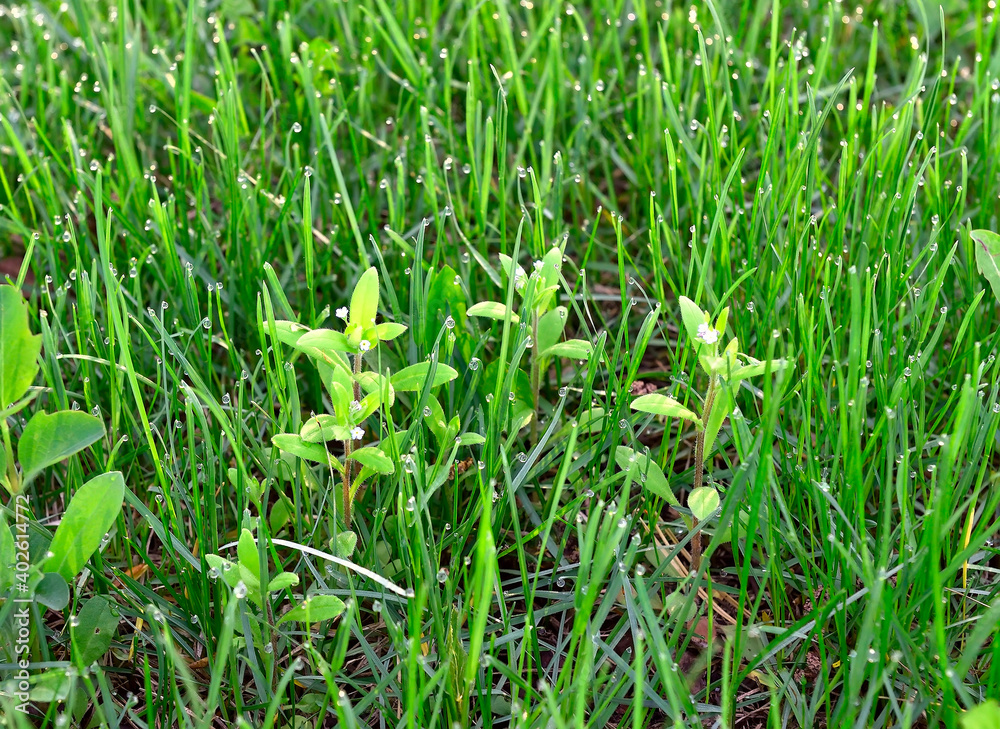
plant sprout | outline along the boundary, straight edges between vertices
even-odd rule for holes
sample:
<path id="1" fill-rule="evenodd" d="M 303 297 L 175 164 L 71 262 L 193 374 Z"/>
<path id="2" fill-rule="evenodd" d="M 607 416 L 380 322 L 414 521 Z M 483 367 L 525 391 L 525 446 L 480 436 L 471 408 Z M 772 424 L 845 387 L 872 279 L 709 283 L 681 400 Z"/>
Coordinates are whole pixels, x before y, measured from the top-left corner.
<path id="1" fill-rule="evenodd" d="M 710 517 L 719 508 L 720 498 L 715 487 L 703 485 L 705 463 L 709 458 L 720 428 L 735 408 L 733 390 L 743 379 L 783 369 L 789 364 L 783 360 L 759 361 L 739 351 L 739 342 L 734 336 L 720 352 L 720 341 L 726 330 L 729 308 L 724 308 L 715 321 L 693 301 L 682 296 L 679 301 L 683 323 L 691 345 L 695 348 L 701 368 L 708 376 L 708 386 L 702 398 L 701 414 L 691 411 L 673 398 L 659 393 L 646 394 L 636 398 L 631 404 L 633 410 L 663 416 L 678 417 L 692 422 L 696 428 L 695 466 L 693 487 L 688 497 L 688 505 L 694 519 L 692 526 Z M 692 566 L 696 570 L 700 566 L 701 550 L 700 532 L 692 537 Z"/>

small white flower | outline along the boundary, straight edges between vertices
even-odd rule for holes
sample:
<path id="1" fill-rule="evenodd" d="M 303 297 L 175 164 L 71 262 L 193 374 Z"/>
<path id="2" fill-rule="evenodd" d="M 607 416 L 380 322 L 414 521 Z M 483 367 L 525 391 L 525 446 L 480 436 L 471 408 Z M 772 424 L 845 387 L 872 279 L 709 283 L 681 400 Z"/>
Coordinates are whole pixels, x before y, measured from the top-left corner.
<path id="1" fill-rule="evenodd" d="M 719 332 L 713 328 L 707 323 L 703 323 L 699 325 L 697 333 L 697 338 L 708 344 L 713 344 L 719 340 Z"/>
<path id="2" fill-rule="evenodd" d="M 543 266 L 543 261 L 537 260 L 533 262 L 533 266 L 535 270 L 540 270 Z"/>
<path id="3" fill-rule="evenodd" d="M 351 431 L 351 437 L 355 440 L 359 440 L 363 438 L 364 434 L 364 430 L 359 426 L 355 426 Z"/>
<path id="4" fill-rule="evenodd" d="M 349 312 L 347 307 L 339 307 L 336 311 L 336 316 L 342 319 L 347 320 Z"/>
<path id="5" fill-rule="evenodd" d="M 362 404 L 357 400 L 353 400 L 350 407 L 351 412 L 357 412 L 362 410 Z"/>
<path id="6" fill-rule="evenodd" d="M 359 348 L 361 352 L 365 352 L 369 351 L 371 347 L 371 343 L 367 340 L 361 340 L 359 344 Z"/>

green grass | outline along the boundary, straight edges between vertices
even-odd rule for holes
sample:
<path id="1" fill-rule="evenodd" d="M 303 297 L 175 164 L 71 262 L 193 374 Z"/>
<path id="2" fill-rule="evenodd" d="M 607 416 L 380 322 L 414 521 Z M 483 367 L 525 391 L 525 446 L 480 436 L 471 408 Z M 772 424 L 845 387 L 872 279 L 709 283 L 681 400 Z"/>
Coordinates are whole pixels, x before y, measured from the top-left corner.
<path id="1" fill-rule="evenodd" d="M 128 489 L 125 510 L 62 612 L 34 604 L 30 618 L 34 716 L 15 712 L 11 683 L 3 684 L 6 726 L 805 727 L 958 727 L 960 712 L 1000 694 L 996 539 L 1000 501 L 994 469 L 1000 406 L 997 304 L 977 270 L 970 229 L 997 229 L 1000 210 L 1000 52 L 994 8 L 978 0 L 897 3 L 633 2 L 314 0 L 132 3 L 41 0 L 4 8 L 0 18 L 0 252 L 11 281 L 21 276 L 44 347 L 34 411 L 79 408 L 103 418 L 107 438 L 31 484 L 32 552 L 40 555 L 71 494 L 97 472 L 122 470 Z M 433 355 L 460 374 L 432 394 L 483 446 L 440 444 L 424 414 L 429 392 L 400 393 L 368 435 L 406 431 L 394 474 L 372 479 L 356 504 L 354 562 L 384 578 L 383 583 L 322 559 L 338 531 L 337 478 L 306 461 L 284 461 L 270 439 L 330 409 L 315 366 L 269 336 L 270 319 L 329 323 L 370 264 L 382 277 L 382 315 L 410 327 L 371 366 L 394 371 Z M 744 383 L 707 475 L 723 495 L 720 514 L 698 525 L 707 558 L 689 574 L 687 516 L 617 468 L 615 447 L 649 448 L 682 505 L 694 479 L 695 428 L 630 411 L 636 380 L 694 406 L 704 385 L 676 303 L 685 294 L 713 313 L 730 306 L 729 331 L 753 357 L 789 359 L 794 370 Z M 530 404 L 530 328 L 465 315 L 480 300 L 512 301 L 498 253 L 528 265 L 554 244 L 565 244 L 559 303 L 569 308 L 569 335 L 596 343 L 590 361 L 559 359 L 538 377 L 537 441 L 511 421 Z M 261 565 L 298 574 L 299 585 L 272 596 L 271 618 L 210 573 L 205 554 L 234 555 L 231 543 L 258 518 Z M 96 667 L 80 666 L 69 628 L 84 599 L 106 594 L 121 611 L 113 644 Z M 311 625 L 272 621 L 305 593 L 338 594 L 349 607 L 339 618 Z M 0 681 L 14 676 L 13 602 L 1 606 Z M 266 485 L 260 513 L 245 491 L 251 477 Z"/>

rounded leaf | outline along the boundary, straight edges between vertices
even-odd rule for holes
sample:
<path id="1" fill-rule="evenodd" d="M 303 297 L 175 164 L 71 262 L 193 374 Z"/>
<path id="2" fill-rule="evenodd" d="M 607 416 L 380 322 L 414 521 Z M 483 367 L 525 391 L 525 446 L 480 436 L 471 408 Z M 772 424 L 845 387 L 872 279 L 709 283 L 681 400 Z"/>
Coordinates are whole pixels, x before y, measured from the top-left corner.
<path id="1" fill-rule="evenodd" d="M 694 489 L 688 496 L 688 506 L 694 516 L 698 521 L 702 521 L 712 516 L 719 507 L 720 503 L 720 498 L 718 493 L 714 488 L 705 486 Z"/>

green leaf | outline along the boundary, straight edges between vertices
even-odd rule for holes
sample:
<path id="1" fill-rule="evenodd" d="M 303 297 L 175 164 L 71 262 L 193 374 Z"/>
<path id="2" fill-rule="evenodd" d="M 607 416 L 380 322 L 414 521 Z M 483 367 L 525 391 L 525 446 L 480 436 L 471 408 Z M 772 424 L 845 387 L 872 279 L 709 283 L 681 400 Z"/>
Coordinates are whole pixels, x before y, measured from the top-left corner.
<path id="1" fill-rule="evenodd" d="M 404 391 L 422 391 L 430 369 L 431 363 L 425 361 L 405 368 L 391 375 L 391 384 L 395 390 Z M 436 366 L 433 383 L 429 387 L 435 388 L 456 378 L 458 374 L 457 370 L 445 364 L 439 362 Z"/>
<path id="2" fill-rule="evenodd" d="M 81 487 L 72 498 L 49 546 L 50 557 L 42 563 L 43 571 L 57 572 L 69 582 L 77 575 L 100 545 L 101 540 L 114 523 L 121 510 L 124 499 L 125 485 L 121 472 L 113 471 L 93 478 Z"/>
<path id="3" fill-rule="evenodd" d="M 243 528 L 237 546 L 237 553 L 240 563 L 257 578 L 259 585 L 259 577 L 260 571 L 258 549 L 256 541 L 252 533 L 249 529 Z"/>
<path id="4" fill-rule="evenodd" d="M 970 235 L 975 245 L 977 267 L 980 273 L 984 275 L 990 284 L 995 297 L 1000 301 L 1000 235 L 989 230 L 973 230 Z"/>
<path id="5" fill-rule="evenodd" d="M 394 467 L 390 458 L 382 451 L 378 447 L 370 446 L 351 451 L 350 458 L 359 462 L 377 473 L 389 474 L 394 472 Z"/>
<path id="6" fill-rule="evenodd" d="M 105 432 L 103 422 L 92 415 L 79 411 L 60 411 L 50 415 L 42 412 L 36 413 L 27 424 L 18 443 L 18 454 L 24 482 L 28 482 L 43 469 L 64 459 L 90 445 L 101 438 Z"/>
<path id="7" fill-rule="evenodd" d="M 301 428 L 300 435 L 303 440 L 313 444 L 321 443 L 331 440 L 346 440 L 350 438 L 350 425 L 343 424 L 336 416 L 328 414 L 321 414 L 309 419 Z"/>
<path id="8" fill-rule="evenodd" d="M 477 433 L 469 432 L 462 434 L 459 438 L 459 444 L 465 446 L 478 445 L 485 442 L 485 437 Z"/>
<path id="9" fill-rule="evenodd" d="M 14 286 L 4 285 L 0 287 L 0 408 L 6 408 L 22 397 L 34 381 L 38 371 L 38 359 L 41 349 L 42 335 L 32 335 L 29 325 L 28 306 L 18 290 Z"/>
<path id="10" fill-rule="evenodd" d="M 960 716 L 960 721 L 962 729 L 995 729 L 1000 726 L 1000 705 L 994 700 L 990 699 L 967 711 Z"/>
<path id="11" fill-rule="evenodd" d="M 713 515 L 720 505 L 720 498 L 718 493 L 713 487 L 707 486 L 703 486 L 693 490 L 688 497 L 688 506 L 691 511 L 693 516 L 699 521 L 703 521 Z"/>
<path id="12" fill-rule="evenodd" d="M 299 578 L 296 574 L 288 572 L 281 572 L 268 582 L 267 591 L 269 593 L 277 592 L 299 584 Z"/>
<path id="13" fill-rule="evenodd" d="M 659 415 L 673 417 L 679 417 L 694 422 L 701 430 L 702 423 L 700 417 L 692 411 L 686 408 L 673 398 L 656 393 L 651 393 L 637 398 L 630 404 L 633 410 Z"/>
<path id="14" fill-rule="evenodd" d="M 344 559 L 349 559 L 353 554 L 356 548 L 358 539 L 357 534 L 352 531 L 343 531 L 338 533 L 333 545 L 337 556 Z"/>
<path id="15" fill-rule="evenodd" d="M 443 447 L 447 435 L 448 425 L 446 421 L 444 412 L 437 398 L 432 395 L 428 395 L 426 399 L 426 409 L 423 415 L 423 422 L 429 428 L 436 439 L 439 446 Z"/>
<path id="16" fill-rule="evenodd" d="M 558 342 L 566 325 L 568 311 L 566 307 L 560 306 L 538 318 L 537 339 L 535 344 L 539 352 L 543 352 Z"/>
<path id="17" fill-rule="evenodd" d="M 619 467 L 624 471 L 631 474 L 633 481 L 640 483 L 645 488 L 674 506 L 680 507 L 680 503 L 673 493 L 668 481 L 659 465 L 645 454 L 637 452 L 630 448 L 623 446 L 617 446 L 615 454 L 615 460 Z"/>
<path id="18" fill-rule="evenodd" d="M 63 610 L 69 602 L 70 595 L 67 581 L 59 574 L 52 572 L 47 572 L 35 587 L 34 600 L 54 610 Z"/>
<path id="19" fill-rule="evenodd" d="M 723 384 L 716 393 L 705 429 L 703 452 L 704 458 L 706 462 L 712 455 L 715 440 L 725 420 L 731 413 L 735 404 L 731 393 L 727 385 Z"/>
<path id="20" fill-rule="evenodd" d="M 384 322 L 375 326 L 375 330 L 378 340 L 383 341 L 389 341 L 401 335 L 407 330 L 407 326 L 394 322 Z"/>
<path id="21" fill-rule="evenodd" d="M 300 604 L 280 617 L 277 624 L 289 621 L 293 621 L 314 623 L 332 619 L 340 615 L 346 607 L 341 599 L 333 595 L 315 595 L 306 599 Z"/>
<path id="22" fill-rule="evenodd" d="M 328 453 L 324 445 L 308 442 L 299 435 L 286 433 L 272 436 L 272 443 L 282 451 L 306 460 L 330 466 L 339 471 L 343 471 L 343 466 L 336 457 Z"/>
<path id="23" fill-rule="evenodd" d="M 379 303 L 379 281 L 377 269 L 373 266 L 364 272 L 356 284 L 351 298 L 349 318 L 349 323 L 358 325 L 366 329 L 374 324 Z"/>
<path id="24" fill-rule="evenodd" d="M 270 335 L 272 325 L 279 341 L 293 348 L 299 349 L 298 343 L 302 336 L 311 331 L 310 328 L 297 322 L 285 320 L 263 321 L 263 329 L 266 334 Z"/>
<path id="25" fill-rule="evenodd" d="M 343 333 L 329 329 L 315 329 L 301 335 L 297 341 L 296 347 L 313 356 L 317 355 L 312 350 L 325 355 L 322 359 L 333 362 L 337 355 L 335 353 L 347 353 L 356 351 L 357 347 L 353 346 Z"/>
<path id="26" fill-rule="evenodd" d="M 507 308 L 503 303 L 492 301 L 486 301 L 475 304 L 467 309 L 467 315 L 484 317 L 499 320 L 504 320 L 507 315 Z M 518 324 L 519 320 L 516 314 L 510 313 L 510 321 Z"/>
<path id="27" fill-rule="evenodd" d="M 510 256 L 501 253 L 499 256 L 501 268 L 508 279 L 514 279 L 515 288 L 522 297 L 524 295 L 525 285 L 527 281 L 527 277 L 524 270 L 521 266 L 516 264 Z M 471 309 L 467 312 L 472 315 Z"/>
<path id="28" fill-rule="evenodd" d="M 8 526 L 4 512 L 0 509 L 0 594 L 13 584 L 16 576 L 13 566 L 17 561 L 17 556 L 13 534 Z"/>
<path id="29" fill-rule="evenodd" d="M 698 330 L 701 325 L 708 322 L 708 316 L 695 302 L 684 296 L 680 296 L 679 303 L 683 322 L 692 346 L 696 349 L 703 344 L 702 340 L 698 338 Z"/>
<path id="30" fill-rule="evenodd" d="M 585 340 L 573 339 L 554 344 L 541 352 L 539 356 L 546 357 L 555 356 L 576 359 L 584 359 L 589 358 L 593 350 L 593 345 Z"/>
<path id="31" fill-rule="evenodd" d="M 119 619 L 116 606 L 107 598 L 99 595 L 91 598 L 83 605 L 77 617 L 77 622 L 72 634 L 78 665 L 88 666 L 103 657 L 110 647 Z"/>

